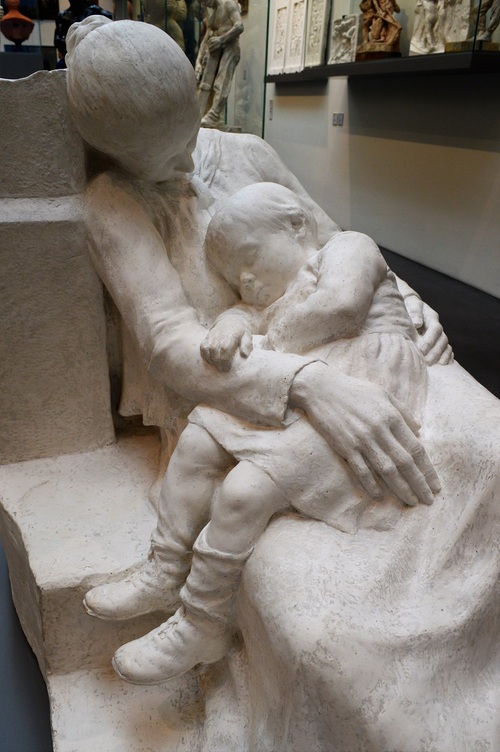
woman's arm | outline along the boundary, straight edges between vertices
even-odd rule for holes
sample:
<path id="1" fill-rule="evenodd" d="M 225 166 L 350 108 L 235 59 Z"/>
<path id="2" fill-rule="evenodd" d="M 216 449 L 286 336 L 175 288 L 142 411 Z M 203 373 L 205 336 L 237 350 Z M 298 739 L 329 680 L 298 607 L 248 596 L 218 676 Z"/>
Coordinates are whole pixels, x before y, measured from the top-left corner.
<path id="1" fill-rule="evenodd" d="M 193 402 L 204 402 L 265 425 L 281 425 L 287 409 L 289 388 L 297 371 L 312 360 L 297 356 L 253 351 L 248 358 L 235 357 L 230 373 L 220 373 L 202 358 L 199 348 L 208 331 L 199 323 L 195 310 L 187 302 L 178 274 L 170 262 L 162 239 L 142 205 L 109 174 L 102 174 L 90 185 L 87 192 L 87 225 L 90 238 L 90 252 L 96 269 L 118 308 L 127 326 L 136 338 L 144 363 L 156 379 Z"/>
<path id="2" fill-rule="evenodd" d="M 267 425 L 281 425 L 290 403 L 304 410 L 312 423 L 331 445 L 347 462 L 370 493 L 376 494 L 378 487 L 375 475 L 379 475 L 404 503 L 413 504 L 416 500 L 431 502 L 438 483 L 434 469 L 415 433 L 415 423 L 393 404 L 384 391 L 373 385 L 343 376 L 327 365 L 313 362 L 300 356 L 255 349 L 246 359 L 236 357 L 229 372 L 221 373 L 204 361 L 200 353 L 200 344 L 207 331 L 199 323 L 195 312 L 186 301 L 178 275 L 170 263 L 162 240 L 141 205 L 107 175 L 101 175 L 89 186 L 87 198 L 87 223 L 90 239 L 90 252 L 97 271 L 112 296 L 128 327 L 136 337 L 145 363 L 158 380 L 194 402 L 206 402 L 228 412 Z"/>

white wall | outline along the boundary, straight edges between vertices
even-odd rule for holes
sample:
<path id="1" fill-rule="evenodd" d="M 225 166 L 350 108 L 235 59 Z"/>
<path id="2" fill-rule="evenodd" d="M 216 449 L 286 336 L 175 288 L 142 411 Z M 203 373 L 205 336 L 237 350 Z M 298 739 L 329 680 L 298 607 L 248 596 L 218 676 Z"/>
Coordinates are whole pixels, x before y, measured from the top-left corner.
<path id="1" fill-rule="evenodd" d="M 458 74 L 453 76 L 354 79 L 332 78 L 325 84 L 267 86 L 265 137 L 318 202 L 346 229 L 355 229 L 368 233 L 381 245 L 485 291 L 500 298 L 500 104 L 498 75 Z M 343 127 L 332 127 L 333 112 L 344 112 L 345 118 Z M 273 100 L 273 117 L 270 121 L 269 100 Z"/>

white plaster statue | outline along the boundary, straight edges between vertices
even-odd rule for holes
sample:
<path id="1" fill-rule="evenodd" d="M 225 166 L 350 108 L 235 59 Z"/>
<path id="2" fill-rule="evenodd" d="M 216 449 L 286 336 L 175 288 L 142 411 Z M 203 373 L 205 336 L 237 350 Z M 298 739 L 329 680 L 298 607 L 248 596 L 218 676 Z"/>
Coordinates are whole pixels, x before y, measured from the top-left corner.
<path id="1" fill-rule="evenodd" d="M 202 125 L 206 127 L 217 127 L 220 122 L 229 93 L 235 70 L 240 58 L 239 36 L 244 29 L 241 19 L 239 4 L 233 0 L 207 0 L 208 12 L 206 22 L 206 32 L 200 45 L 195 68 L 198 85 L 198 94 L 202 119 Z"/>
<path id="2" fill-rule="evenodd" d="M 185 56 L 165 34 L 149 25 L 89 19 L 69 31 L 68 96 L 75 124 L 94 154 L 95 172 L 86 192 L 86 220 L 93 263 L 119 310 L 143 368 L 142 410 L 174 440 L 176 428 L 196 405 L 207 425 L 188 424 L 169 465 L 148 561 L 131 574 L 86 595 L 87 608 L 103 619 L 127 619 L 155 609 L 170 614 L 180 605 L 176 590 L 185 581 L 182 609 L 173 623 L 119 649 L 114 662 L 123 677 L 135 682 L 157 682 L 189 668 L 198 648 L 204 661 L 215 661 L 231 649 L 209 691 L 204 750 L 341 750 L 469 752 L 476 745 L 494 749 L 498 646 L 494 626 L 498 617 L 498 505 L 494 505 L 497 416 L 490 397 L 451 363 L 452 355 L 435 314 L 398 281 L 419 336 L 403 337 L 411 329 L 398 301 L 394 335 L 372 329 L 376 307 L 387 324 L 381 291 L 392 289 L 370 241 L 355 233 L 342 233 L 306 193 L 266 144 L 256 138 L 201 129 L 194 74 Z M 249 320 L 237 306 L 259 278 L 252 268 L 242 270 L 238 284 L 225 260 L 216 271 L 208 265 L 204 244 L 208 226 L 229 196 L 252 184 L 273 182 L 290 189 L 318 231 L 305 256 L 322 248 L 303 288 L 294 252 L 279 271 L 290 271 L 290 296 L 297 278 L 298 309 L 278 309 L 265 337 L 287 340 L 283 352 L 248 346 L 249 338 L 238 331 L 218 356 L 215 343 L 227 326 Z M 289 512 L 268 524 L 270 493 L 278 496 L 277 509 L 303 509 L 299 492 L 289 500 L 272 472 L 285 451 L 270 458 L 255 528 L 243 526 L 237 545 L 208 536 L 218 518 L 215 503 L 208 523 L 206 505 L 233 460 L 239 463 L 227 474 L 262 471 L 258 446 L 249 459 L 211 434 L 222 409 L 236 438 L 238 425 L 250 427 L 252 442 L 275 432 L 284 440 L 301 426 L 314 437 L 313 463 L 319 442 L 331 456 L 335 481 L 345 483 L 346 497 L 333 501 L 349 512 L 361 501 L 374 509 L 374 524 L 365 526 L 363 512 L 348 525 L 323 524 L 329 504 L 314 516 L 310 502 L 302 518 Z M 303 305 L 310 305 L 337 250 L 352 260 L 334 271 L 356 278 L 355 253 L 372 282 L 360 281 L 365 307 L 358 320 L 371 329 L 376 346 L 415 362 L 417 370 L 400 377 L 395 367 L 389 371 L 401 390 L 392 395 L 387 368 L 382 369 L 386 389 L 369 380 L 373 361 L 365 351 L 365 337 L 352 337 L 339 359 L 343 369 L 358 346 L 367 371 L 344 372 L 308 347 L 318 344 L 302 326 L 284 326 Z M 428 362 L 429 387 L 420 430 L 411 414 L 424 390 L 413 339 Z M 306 468 L 321 483 L 323 466 L 309 467 L 308 441 L 290 449 L 301 454 L 290 482 Z M 196 450 L 208 449 L 199 468 L 182 449 L 196 431 Z M 283 248 L 299 249 L 300 224 L 283 232 Z M 251 519 L 248 495 L 241 503 L 237 492 L 234 515 Z M 391 520 L 384 519 L 386 501 L 370 502 L 389 491 L 400 501 L 387 502 Z M 180 495 L 187 492 L 186 504 L 171 504 L 168 484 Z M 256 258 L 264 258 L 264 229 L 256 237 Z M 244 644 L 228 638 L 234 616 Z M 172 638 L 191 640 L 188 652 L 176 648 Z M 175 571 L 175 583 L 166 585 L 165 570 Z M 161 649 L 166 633 L 171 641 L 170 652 Z M 233 596 L 239 582 L 237 612 L 233 613 Z M 266 306 L 281 291 L 257 301 Z M 306 346 L 292 344 L 302 331 Z M 213 556 L 216 540 L 225 556 Z M 275 271 L 262 268 L 263 282 Z M 319 351 L 336 336 L 329 332 Z M 291 423 L 298 408 L 304 417 Z M 209 525 L 194 544 L 201 526 Z"/>
<path id="3" fill-rule="evenodd" d="M 142 3 L 142 8 L 145 22 L 152 24 L 163 30 L 165 30 L 184 51 L 185 45 L 183 31 L 180 24 L 186 20 L 188 13 L 187 6 L 185 0 L 147 0 Z"/>
<path id="4" fill-rule="evenodd" d="M 244 565 L 272 516 L 292 508 L 344 531 L 355 532 L 359 525 L 386 529 L 395 525 L 400 505 L 374 500 L 355 481 L 345 465 L 305 418 L 298 415 L 286 428 L 262 428 L 206 405 L 194 409 L 168 466 L 160 498 L 160 511 L 152 558 L 125 583 L 100 586 L 87 594 L 85 603 L 89 613 L 106 618 L 123 615 L 124 594 L 127 609 L 140 600 L 151 608 L 183 605 L 174 616 L 156 630 L 117 651 L 113 664 L 119 676 L 134 683 L 150 683 L 168 680 L 202 663 L 219 661 L 232 646 L 234 598 Z M 391 273 L 373 241 L 357 233 L 338 233 L 319 251 L 316 224 L 311 209 L 288 189 L 273 183 L 260 183 L 241 189 L 219 209 L 208 226 L 205 248 L 211 263 L 243 301 L 218 317 L 200 347 L 204 358 L 221 371 L 228 371 L 237 353 L 247 358 L 252 348 L 252 334 L 265 335 L 262 347 L 282 352 L 307 353 L 348 373 L 387 387 L 412 415 L 420 416 L 426 396 L 426 365 L 414 342 L 417 336 Z M 434 493 L 440 489 L 436 478 L 430 480 Z M 424 486 L 422 500 L 431 501 Z M 184 583 L 191 553 L 190 571 Z"/>
<path id="5" fill-rule="evenodd" d="M 444 52 L 444 45 L 445 41 L 440 28 L 439 19 L 440 17 L 438 0 L 419 0 L 415 8 L 415 23 L 410 45 L 410 52 L 414 54 L 428 54 L 440 52 Z"/>
<path id="6" fill-rule="evenodd" d="M 491 41 L 493 34 L 500 24 L 500 0 L 485 0 L 481 2 L 479 8 L 479 13 L 477 25 L 476 39 L 479 41 Z"/>
<path id="7" fill-rule="evenodd" d="M 439 16 L 439 26 L 442 31 L 445 43 L 449 43 L 465 41 L 468 38 L 471 13 L 471 0 L 441 0 L 438 6 Z"/>

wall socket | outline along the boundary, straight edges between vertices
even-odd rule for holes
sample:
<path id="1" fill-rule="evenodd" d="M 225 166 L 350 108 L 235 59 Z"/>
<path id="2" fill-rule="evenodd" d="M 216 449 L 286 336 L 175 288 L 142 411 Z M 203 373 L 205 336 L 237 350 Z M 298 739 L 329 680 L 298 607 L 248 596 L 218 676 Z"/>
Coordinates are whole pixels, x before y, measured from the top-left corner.
<path id="1" fill-rule="evenodd" d="M 269 115 L 269 121 L 271 121 L 273 120 L 274 100 L 270 98 L 269 103 L 268 111 Z"/>
<path id="2" fill-rule="evenodd" d="M 343 126 L 344 122 L 344 113 L 333 113 L 332 120 L 332 125 L 335 126 Z"/>

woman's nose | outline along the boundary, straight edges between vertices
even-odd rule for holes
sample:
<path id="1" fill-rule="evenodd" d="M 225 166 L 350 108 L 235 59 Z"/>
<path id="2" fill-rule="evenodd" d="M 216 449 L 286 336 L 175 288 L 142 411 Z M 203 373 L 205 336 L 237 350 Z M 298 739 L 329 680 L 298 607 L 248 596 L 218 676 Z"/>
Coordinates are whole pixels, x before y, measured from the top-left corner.
<path id="1" fill-rule="evenodd" d="M 189 173 L 194 170 L 194 163 L 191 154 L 185 153 L 179 158 L 176 166 L 176 170 L 179 171 Z"/>

